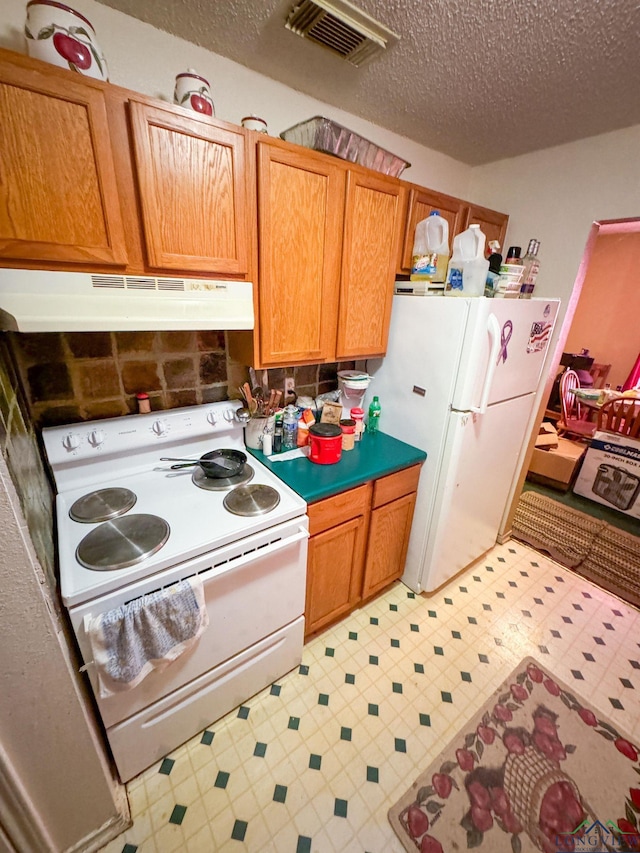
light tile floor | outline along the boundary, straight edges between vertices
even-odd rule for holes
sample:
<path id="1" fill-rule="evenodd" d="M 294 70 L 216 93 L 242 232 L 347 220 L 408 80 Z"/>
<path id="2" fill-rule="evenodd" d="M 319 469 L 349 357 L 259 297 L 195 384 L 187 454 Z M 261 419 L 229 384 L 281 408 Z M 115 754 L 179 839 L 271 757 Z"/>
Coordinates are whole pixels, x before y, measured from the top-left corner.
<path id="1" fill-rule="evenodd" d="M 127 785 L 134 825 L 104 848 L 105 853 L 209 853 L 213 851 L 273 853 L 400 853 L 403 849 L 387 820 L 387 811 L 525 656 L 531 655 L 590 702 L 636 743 L 640 738 L 640 612 L 528 548 L 514 541 L 499 546 L 432 596 L 416 596 L 400 583 L 305 646 L 301 666 L 214 724 Z"/>

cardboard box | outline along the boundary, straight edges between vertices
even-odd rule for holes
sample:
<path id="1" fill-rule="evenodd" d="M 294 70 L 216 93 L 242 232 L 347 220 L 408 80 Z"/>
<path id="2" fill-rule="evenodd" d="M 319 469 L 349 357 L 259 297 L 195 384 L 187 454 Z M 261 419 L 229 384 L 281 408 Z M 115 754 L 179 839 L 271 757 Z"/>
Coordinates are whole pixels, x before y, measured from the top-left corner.
<path id="1" fill-rule="evenodd" d="M 540 426 L 538 438 L 536 438 L 535 445 L 536 448 L 558 448 L 558 437 L 556 428 L 554 424 L 547 422 L 543 422 Z"/>
<path id="2" fill-rule="evenodd" d="M 557 448 L 549 449 L 535 448 L 526 479 L 564 491 L 568 490 L 572 482 L 587 448 L 586 444 L 559 437 Z"/>
<path id="3" fill-rule="evenodd" d="M 635 518 L 640 518 L 640 441 L 612 433 L 596 432 L 586 455 L 582 468 L 573 488 L 574 493 Z"/>

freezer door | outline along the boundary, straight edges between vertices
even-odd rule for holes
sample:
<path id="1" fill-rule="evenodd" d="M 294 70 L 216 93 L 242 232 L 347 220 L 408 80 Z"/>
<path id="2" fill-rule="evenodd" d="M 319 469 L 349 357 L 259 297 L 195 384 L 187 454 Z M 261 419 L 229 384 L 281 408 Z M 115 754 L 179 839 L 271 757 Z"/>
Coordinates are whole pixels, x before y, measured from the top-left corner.
<path id="1" fill-rule="evenodd" d="M 553 331 L 560 300 L 533 299 L 529 300 L 482 299 L 471 300 L 468 329 L 462 354 L 459 377 L 453 397 L 453 408 L 460 411 L 473 410 L 481 400 L 486 377 L 491 379 L 487 400 L 488 405 L 536 391 Z"/>
<path id="2" fill-rule="evenodd" d="M 386 433 L 434 455 L 438 454 L 444 438 L 451 401 L 458 375 L 460 359 L 467 323 L 470 300 L 405 295 L 394 297 L 386 358 L 382 359 L 369 359 L 367 369 L 372 377 L 365 401 L 367 406 L 373 395 L 378 395 L 382 408 L 381 429 Z"/>
<path id="3" fill-rule="evenodd" d="M 420 556 L 412 549 L 413 529 L 411 537 L 404 581 L 418 591 L 434 591 L 494 545 L 535 397 L 531 394 L 491 406 L 484 415 L 451 412 L 446 444 L 435 489 L 435 499 L 421 564 L 417 563 Z M 415 542 L 423 540 L 416 511 L 414 518 Z"/>

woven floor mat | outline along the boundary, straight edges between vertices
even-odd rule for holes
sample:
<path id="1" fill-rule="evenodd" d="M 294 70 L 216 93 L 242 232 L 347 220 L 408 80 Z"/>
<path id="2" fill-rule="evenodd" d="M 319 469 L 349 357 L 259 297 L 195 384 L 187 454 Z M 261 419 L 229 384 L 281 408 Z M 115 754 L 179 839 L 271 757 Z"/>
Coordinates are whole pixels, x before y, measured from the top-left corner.
<path id="1" fill-rule="evenodd" d="M 528 490 L 520 498 L 514 518 L 512 533 L 514 537 L 541 551 L 548 553 L 553 559 L 629 602 L 640 607 L 640 538 L 618 529 L 599 519 L 594 518 L 550 498 Z"/>

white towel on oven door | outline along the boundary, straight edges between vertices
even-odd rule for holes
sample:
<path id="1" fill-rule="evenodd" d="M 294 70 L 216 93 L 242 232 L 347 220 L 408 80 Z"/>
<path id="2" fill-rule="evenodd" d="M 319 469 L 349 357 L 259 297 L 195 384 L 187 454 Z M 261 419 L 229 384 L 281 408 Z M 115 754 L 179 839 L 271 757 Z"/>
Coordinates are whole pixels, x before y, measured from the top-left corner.
<path id="1" fill-rule="evenodd" d="M 122 606 L 93 617 L 85 616 L 85 630 L 90 642 L 98 676 L 100 696 L 105 698 L 115 693 L 135 688 L 152 671 L 164 668 L 195 644 L 209 623 L 202 582 L 194 577 L 129 602 Z"/>

